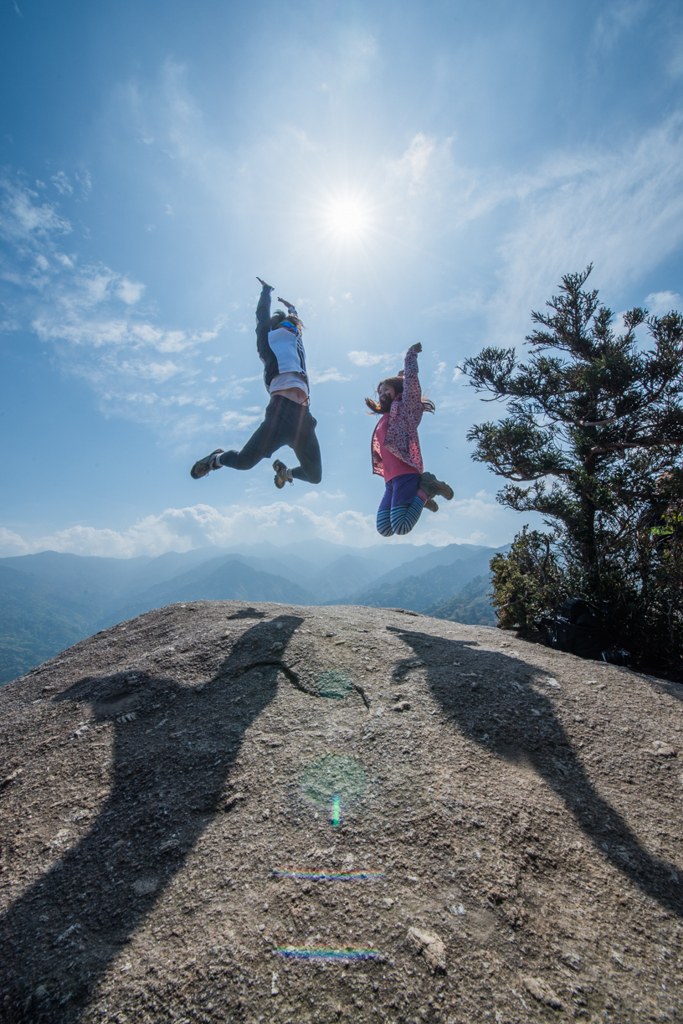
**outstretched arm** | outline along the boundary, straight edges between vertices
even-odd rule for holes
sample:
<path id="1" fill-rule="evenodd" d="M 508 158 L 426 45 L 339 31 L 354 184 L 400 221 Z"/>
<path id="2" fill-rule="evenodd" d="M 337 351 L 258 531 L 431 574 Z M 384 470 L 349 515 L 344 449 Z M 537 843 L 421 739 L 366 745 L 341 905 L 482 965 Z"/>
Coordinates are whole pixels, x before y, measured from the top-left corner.
<path id="1" fill-rule="evenodd" d="M 267 345 L 267 339 L 270 323 L 271 293 L 273 288 L 257 276 L 257 280 L 262 284 L 262 289 L 257 306 L 256 313 L 256 324 L 257 346 L 261 355 L 261 345 Z"/>
<path id="2" fill-rule="evenodd" d="M 422 394 L 418 374 L 418 365 L 417 356 L 422 350 L 422 345 L 418 342 L 409 348 L 405 356 L 404 371 L 403 377 L 404 381 L 402 402 L 407 412 L 409 409 L 418 424 L 422 417 Z"/>
<path id="3" fill-rule="evenodd" d="M 294 305 L 285 300 L 281 297 L 278 297 L 278 302 L 282 302 L 286 307 L 290 314 L 297 315 L 297 311 Z"/>

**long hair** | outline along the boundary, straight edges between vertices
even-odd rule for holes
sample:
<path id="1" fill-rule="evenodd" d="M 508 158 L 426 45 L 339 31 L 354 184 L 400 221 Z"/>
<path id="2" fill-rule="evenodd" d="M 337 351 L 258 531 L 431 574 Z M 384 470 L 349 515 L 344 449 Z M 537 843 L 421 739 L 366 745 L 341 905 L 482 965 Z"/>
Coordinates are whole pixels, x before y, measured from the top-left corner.
<path id="1" fill-rule="evenodd" d="M 371 414 L 384 414 L 390 410 L 393 399 L 385 394 L 378 400 L 365 397 L 365 403 Z M 377 393 L 383 384 L 394 389 L 396 399 L 402 395 L 404 382 L 403 379 L 403 371 L 400 372 L 396 377 L 387 378 L 383 380 L 378 384 Z M 433 401 L 427 397 L 423 395 L 421 402 L 424 412 L 435 413 L 435 405 Z"/>
<path id="2" fill-rule="evenodd" d="M 294 325 L 300 333 L 304 327 L 303 323 L 300 318 L 296 315 L 284 312 L 283 310 L 277 309 L 270 319 L 270 330 L 272 331 L 277 329 L 282 322 L 286 320 Z"/>

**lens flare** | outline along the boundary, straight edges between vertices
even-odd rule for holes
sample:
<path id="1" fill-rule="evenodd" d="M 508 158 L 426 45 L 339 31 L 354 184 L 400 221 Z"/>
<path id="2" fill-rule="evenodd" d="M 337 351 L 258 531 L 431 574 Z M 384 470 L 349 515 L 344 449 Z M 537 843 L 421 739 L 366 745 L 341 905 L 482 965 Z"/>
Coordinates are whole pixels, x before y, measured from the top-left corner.
<path id="1" fill-rule="evenodd" d="M 337 240 L 347 242 L 359 240 L 366 235 L 371 225 L 371 218 L 368 206 L 356 197 L 346 197 L 332 200 L 325 211 L 325 219 L 327 228 Z"/>
<path id="2" fill-rule="evenodd" d="M 337 948 L 315 947 L 290 947 L 276 947 L 276 952 L 283 957 L 314 961 L 352 961 L 378 959 L 381 955 L 379 950 L 371 948 Z"/>
<path id="3" fill-rule="evenodd" d="M 305 770 L 301 778 L 301 788 L 304 795 L 314 805 L 330 814 L 330 819 L 335 828 L 339 826 L 342 812 L 361 797 L 367 788 L 368 780 L 362 764 L 355 758 L 342 755 L 328 754 L 311 762 Z"/>
<path id="4" fill-rule="evenodd" d="M 365 880 L 383 877 L 383 872 L 366 870 L 362 870 L 357 872 L 330 872 L 290 869 L 285 869 L 273 868 L 273 875 L 277 877 L 296 878 L 312 881 L 342 881 Z"/>

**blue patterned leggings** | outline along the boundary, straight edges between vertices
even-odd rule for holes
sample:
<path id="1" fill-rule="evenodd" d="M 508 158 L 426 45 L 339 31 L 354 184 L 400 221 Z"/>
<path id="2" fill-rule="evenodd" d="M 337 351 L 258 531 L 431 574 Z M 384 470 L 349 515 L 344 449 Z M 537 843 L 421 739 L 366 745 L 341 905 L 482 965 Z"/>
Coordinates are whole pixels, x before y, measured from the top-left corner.
<path id="1" fill-rule="evenodd" d="M 384 493 L 377 512 L 377 530 L 383 537 L 389 537 L 395 534 L 404 535 L 410 532 L 416 524 L 424 507 L 424 499 L 418 495 L 419 473 L 400 474 L 386 482 Z"/>

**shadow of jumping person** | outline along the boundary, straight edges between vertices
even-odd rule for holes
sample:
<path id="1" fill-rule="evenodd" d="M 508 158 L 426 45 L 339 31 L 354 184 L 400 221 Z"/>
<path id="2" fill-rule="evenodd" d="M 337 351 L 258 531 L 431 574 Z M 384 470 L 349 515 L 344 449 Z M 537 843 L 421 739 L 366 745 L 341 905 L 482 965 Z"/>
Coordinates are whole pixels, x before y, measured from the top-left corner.
<path id="1" fill-rule="evenodd" d="M 463 733 L 504 761 L 529 763 L 564 802 L 587 837 L 619 871 L 667 910 L 683 917 L 683 891 L 675 866 L 658 859 L 647 852 L 624 820 L 596 790 L 578 759 L 549 699 L 522 680 L 506 685 L 504 680 L 518 675 L 520 664 L 529 672 L 538 671 L 518 660 L 488 651 L 475 652 L 467 641 L 451 641 L 420 632 L 387 627 L 400 636 L 426 666 L 430 688 L 434 697 Z M 473 689 L 471 678 L 458 680 L 447 669 L 455 655 L 459 656 L 462 671 L 465 665 L 483 674 L 490 670 L 492 682 L 501 681 L 486 694 L 486 685 Z M 414 659 L 408 659 L 394 671 L 396 678 L 415 665 Z"/>
<path id="2" fill-rule="evenodd" d="M 212 679 L 198 686 L 181 686 L 173 679 L 132 672 L 81 680 L 54 699 L 90 702 L 96 720 L 114 722 L 112 789 L 91 831 L 8 909 L 0 923 L 0 1018 L 7 1024 L 74 1021 L 87 1004 L 98 979 L 160 897 L 183 864 L 192 847 L 216 813 L 246 730 L 275 696 L 279 669 L 296 683 L 296 676 L 281 661 L 291 636 L 304 619 L 290 614 L 255 624 L 240 637 Z M 275 640 L 279 649 L 272 655 Z"/>

